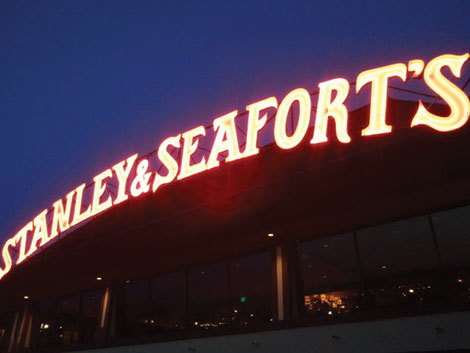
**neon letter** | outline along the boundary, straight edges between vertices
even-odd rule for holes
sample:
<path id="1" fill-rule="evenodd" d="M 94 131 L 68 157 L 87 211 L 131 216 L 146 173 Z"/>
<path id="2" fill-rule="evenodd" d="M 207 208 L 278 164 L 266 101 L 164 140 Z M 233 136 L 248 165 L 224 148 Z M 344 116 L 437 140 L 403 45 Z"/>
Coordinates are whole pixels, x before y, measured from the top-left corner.
<path id="1" fill-rule="evenodd" d="M 159 147 L 157 154 L 159 159 L 162 163 L 168 170 L 168 174 L 165 176 L 160 175 L 157 171 L 155 174 L 155 177 L 152 189 L 154 193 L 162 184 L 169 183 L 173 181 L 177 175 L 178 171 L 178 163 L 168 151 L 168 146 L 171 145 L 177 148 L 180 148 L 181 133 L 176 136 L 167 138 L 163 141 Z"/>
<path id="2" fill-rule="evenodd" d="M 94 177 L 94 189 L 93 194 L 91 211 L 91 215 L 95 215 L 103 211 L 112 206 L 112 200 L 110 194 L 105 202 L 100 202 L 100 199 L 106 189 L 106 183 L 103 184 L 103 180 L 107 178 L 111 178 L 113 175 L 111 169 L 106 169 L 106 170 Z"/>
<path id="3" fill-rule="evenodd" d="M 239 147 L 234 118 L 235 119 L 239 111 L 236 110 L 223 116 L 214 119 L 213 124 L 214 131 L 216 131 L 216 135 L 207 164 L 207 169 L 213 168 L 219 166 L 220 163 L 218 159 L 218 154 L 227 150 L 228 154 L 226 161 L 233 161 L 242 158 Z"/>
<path id="4" fill-rule="evenodd" d="M 255 155 L 259 153 L 259 149 L 257 145 L 258 132 L 264 127 L 267 121 L 267 112 L 260 118 L 259 116 L 261 111 L 270 108 L 278 108 L 278 103 L 276 97 L 271 97 L 249 105 L 246 108 L 249 113 L 248 118 L 247 132 L 246 143 L 246 147 L 242 155 L 244 157 Z"/>
<path id="5" fill-rule="evenodd" d="M 20 241 L 20 245 L 18 257 L 16 264 L 20 263 L 26 259 L 26 242 L 27 234 L 28 232 L 33 230 L 33 224 L 34 223 L 30 222 L 25 226 L 14 236 L 15 242 L 16 245 Z"/>
<path id="6" fill-rule="evenodd" d="M 149 165 L 148 159 L 143 158 L 139 163 L 136 168 L 136 174 L 130 188 L 131 195 L 135 197 L 139 196 L 144 193 L 149 192 L 150 188 L 149 180 L 152 174 L 151 172 L 147 172 Z"/>
<path id="7" fill-rule="evenodd" d="M 34 218 L 34 233 L 28 253 L 27 252 L 26 257 L 28 257 L 37 250 L 37 242 L 40 241 L 39 247 L 41 247 L 50 241 L 53 238 L 49 238 L 48 234 L 46 217 L 48 209 L 44 209 L 38 216 Z"/>
<path id="8" fill-rule="evenodd" d="M 14 236 L 13 238 L 9 238 L 5 243 L 2 250 L 2 256 L 4 264 L 4 269 L 0 269 L 0 279 L 2 279 L 10 270 L 12 266 L 12 261 L 11 256 L 9 252 L 9 247 L 14 247 L 16 242 Z"/>
<path id="9" fill-rule="evenodd" d="M 425 107 L 420 99 L 418 110 L 411 123 L 411 127 L 422 124 L 427 125 L 438 131 L 445 132 L 457 129 L 464 125 L 468 120 L 470 112 L 470 101 L 466 94 L 458 87 L 451 82 L 441 73 L 441 69 L 445 66 L 450 68 L 454 76 L 460 78 L 462 66 L 468 59 L 470 55 L 467 53 L 460 56 L 447 54 L 438 57 L 430 61 L 427 65 L 424 71 L 424 79 L 427 85 L 445 101 L 449 106 L 451 111 L 448 117 L 443 117 L 432 114 Z"/>
<path id="10" fill-rule="evenodd" d="M 60 233 L 58 231 L 63 232 L 70 228 L 69 220 L 70 218 L 72 201 L 75 191 L 75 189 L 67 194 L 66 199 L 66 203 L 65 212 L 64 209 L 62 199 L 56 201 L 53 205 L 54 210 L 53 215 L 50 238 L 54 238 Z"/>
<path id="11" fill-rule="evenodd" d="M 86 185 L 85 182 L 75 189 L 76 194 L 74 212 L 73 219 L 71 225 L 72 226 L 73 226 L 85 220 L 91 216 L 91 205 L 89 205 L 87 209 L 82 214 L 81 212 L 83 196 L 83 192 Z"/>
<path id="12" fill-rule="evenodd" d="M 358 75 L 356 85 L 356 93 L 359 93 L 363 86 L 371 82 L 371 92 L 370 115 L 369 126 L 362 130 L 361 136 L 389 133 L 392 131 L 392 127 L 386 123 L 387 87 L 389 78 L 396 77 L 401 78 L 403 82 L 406 82 L 407 76 L 407 68 L 405 64 L 400 63 L 362 72 Z"/>
<path id="13" fill-rule="evenodd" d="M 309 93 L 304 89 L 300 88 L 292 91 L 284 98 L 279 107 L 276 117 L 274 131 L 274 135 L 276 143 L 281 149 L 289 149 L 294 147 L 300 143 L 307 131 L 309 124 L 311 112 L 311 101 Z M 286 129 L 287 116 L 292 105 L 297 100 L 299 104 L 299 117 L 297 127 L 292 136 L 287 136 Z"/>
<path id="14" fill-rule="evenodd" d="M 137 158 L 138 154 L 135 154 L 125 160 L 120 162 L 113 167 L 117 177 L 119 185 L 118 186 L 118 193 L 116 198 L 114 201 L 114 205 L 122 202 L 128 199 L 128 195 L 126 193 L 126 186 L 129 175 L 134 164 Z M 126 164 L 125 170 L 124 168 L 124 164 Z"/>
<path id="15" fill-rule="evenodd" d="M 182 156 L 181 163 L 180 172 L 177 178 L 178 180 L 206 170 L 206 163 L 204 155 L 200 162 L 190 166 L 191 157 L 193 153 L 197 150 L 198 144 L 198 136 L 205 136 L 205 129 L 203 126 L 199 126 L 182 134 L 182 137 L 184 141 L 183 146 Z"/>
<path id="16" fill-rule="evenodd" d="M 349 89 L 349 85 L 348 81 L 342 78 L 339 78 L 324 82 L 319 84 L 319 93 L 318 104 L 315 123 L 314 136 L 310 142 L 313 144 L 328 141 L 327 132 L 328 117 L 331 117 L 335 119 L 336 134 L 339 141 L 343 143 L 349 143 L 351 140 L 347 131 L 348 111 L 344 103 L 348 95 Z M 335 99 L 331 101 L 333 90 L 337 92 Z"/>
<path id="17" fill-rule="evenodd" d="M 412 77 L 413 78 L 415 79 L 420 77 L 423 71 L 424 67 L 424 61 L 419 59 L 414 59 L 416 60 L 410 60 L 408 63 L 408 71 L 413 72 Z"/>

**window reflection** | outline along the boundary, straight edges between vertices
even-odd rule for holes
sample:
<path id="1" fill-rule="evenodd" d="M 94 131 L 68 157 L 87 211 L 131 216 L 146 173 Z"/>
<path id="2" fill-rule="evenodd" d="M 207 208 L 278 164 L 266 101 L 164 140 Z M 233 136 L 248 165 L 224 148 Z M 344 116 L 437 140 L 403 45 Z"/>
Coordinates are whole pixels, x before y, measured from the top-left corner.
<path id="1" fill-rule="evenodd" d="M 437 255 L 428 218 L 423 216 L 387 224 L 358 231 L 358 244 L 362 262 L 366 289 L 365 293 L 364 302 L 373 315 L 397 315 L 401 312 L 413 310 L 425 310 L 427 306 L 435 305 L 442 301 L 442 295 L 437 276 Z"/>
<path id="2" fill-rule="evenodd" d="M 236 326 L 241 327 L 254 326 L 264 322 L 270 322 L 273 316 L 272 311 L 272 290 L 273 286 L 272 277 L 272 259 L 271 254 L 267 252 L 246 257 L 235 259 L 230 262 L 231 284 L 233 309 L 232 318 L 232 323 Z"/>
<path id="3" fill-rule="evenodd" d="M 196 268 L 189 271 L 189 313 L 192 327 L 207 330 L 226 327 L 229 323 L 230 309 L 228 292 L 227 263 L 220 263 Z"/>
<path id="4" fill-rule="evenodd" d="M 304 295 L 304 304 L 308 314 L 320 317 L 336 316 L 351 313 L 359 309 L 359 294 L 358 290 L 346 290 L 342 291 L 339 291 L 308 295 Z"/>
<path id="5" fill-rule="evenodd" d="M 39 303 L 37 313 L 38 317 L 36 330 L 38 334 L 37 336 L 38 346 L 41 347 L 53 346 L 59 343 L 60 328 L 60 324 L 55 321 L 55 300 L 47 300 Z"/>
<path id="6" fill-rule="evenodd" d="M 346 314 L 354 312 L 359 304 L 359 285 L 360 281 L 358 261 L 355 251 L 353 233 L 348 233 L 301 243 L 297 246 L 304 291 L 304 307 L 308 315 L 319 318 Z"/>
<path id="7" fill-rule="evenodd" d="M 76 295 L 70 296 L 59 299 L 57 303 L 55 329 L 58 336 L 58 340 L 59 344 L 70 345 L 78 343 L 79 334 L 78 330 L 79 318 L 79 310 L 80 298 L 78 294 Z"/>
<path id="8" fill-rule="evenodd" d="M 104 290 L 100 290 L 96 291 L 86 292 L 82 295 L 81 311 L 80 330 L 80 343 L 91 343 L 94 341 L 95 335 L 99 320 L 100 314 L 101 303 L 103 295 Z"/>
<path id="9" fill-rule="evenodd" d="M 182 330 L 186 325 L 185 318 L 186 306 L 186 295 L 185 272 L 176 273 L 160 276 L 152 280 L 152 316 L 148 318 L 147 324 L 152 330 L 157 331 Z"/>
<path id="10" fill-rule="evenodd" d="M 432 235 L 429 223 L 426 217 L 418 217 L 366 229 L 358 231 L 358 244 L 362 261 L 363 268 L 363 272 L 366 277 L 382 277 L 412 271 L 429 270 L 437 267 L 437 261 L 436 254 L 433 244 Z"/>
<path id="11" fill-rule="evenodd" d="M 125 330 L 127 335 L 138 335 L 146 332 L 147 325 L 145 321 L 151 316 L 150 307 L 150 284 L 148 280 L 131 282 L 125 286 L 124 292 L 125 312 Z"/>
<path id="12" fill-rule="evenodd" d="M 470 266 L 470 206 L 469 206 L 442 212 L 436 213 L 431 216 L 433 221 L 434 226 L 436 233 L 436 237 L 443 266 L 448 267 Z"/>

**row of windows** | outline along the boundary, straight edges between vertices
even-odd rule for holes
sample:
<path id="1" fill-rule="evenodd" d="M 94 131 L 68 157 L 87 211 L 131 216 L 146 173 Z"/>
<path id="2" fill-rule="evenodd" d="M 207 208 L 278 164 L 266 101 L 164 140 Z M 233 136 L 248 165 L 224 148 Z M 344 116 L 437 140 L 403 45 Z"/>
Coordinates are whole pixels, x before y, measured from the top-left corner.
<path id="1" fill-rule="evenodd" d="M 396 316 L 411 313 L 468 308 L 470 304 L 470 279 L 468 269 L 470 262 L 470 206 L 405 220 L 348 233 L 297 243 L 292 278 L 292 306 L 297 307 L 293 315 L 296 322 L 319 323 L 325 321 L 355 320 L 370 317 Z M 112 324 L 107 335 L 117 337 L 163 336 L 190 332 L 194 335 L 239 330 L 268 329 L 276 326 L 276 289 L 273 251 L 266 252 L 164 275 L 152 279 L 125 283 L 114 295 L 111 305 Z M 36 347 L 49 347 L 92 343 L 96 338 L 96 329 L 99 325 L 100 309 L 104 291 L 83 293 L 39 304 L 34 338 Z"/>

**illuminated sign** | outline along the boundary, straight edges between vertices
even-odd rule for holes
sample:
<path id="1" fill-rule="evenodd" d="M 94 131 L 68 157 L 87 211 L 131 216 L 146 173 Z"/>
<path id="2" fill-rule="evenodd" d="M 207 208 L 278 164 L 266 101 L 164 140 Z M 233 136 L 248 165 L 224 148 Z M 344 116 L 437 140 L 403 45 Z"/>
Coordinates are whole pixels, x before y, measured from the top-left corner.
<path id="1" fill-rule="evenodd" d="M 247 106 L 246 136 L 241 141 L 237 133 L 236 119 L 240 116 L 237 110 L 216 118 L 213 123 L 214 136 L 211 147 L 205 155 L 201 154 L 200 142 L 207 137 L 205 128 L 201 126 L 163 140 L 157 151 L 157 157 L 162 167 L 155 171 L 151 171 L 149 158 L 135 154 L 105 170 L 93 178 L 91 195 L 85 195 L 86 183 L 82 184 L 54 203 L 51 208 L 42 211 L 4 243 L 1 254 L 4 263 L 0 263 L 0 279 L 6 275 L 14 265 L 20 264 L 62 233 L 107 210 L 113 206 L 147 193 L 155 193 L 165 184 L 180 180 L 219 166 L 221 161 L 229 162 L 253 156 L 259 153 L 258 142 L 259 133 L 267 124 L 267 111 L 275 113 L 273 137 L 276 145 L 282 149 L 293 149 L 305 139 L 312 117 L 312 97 L 306 89 L 299 88 L 289 92 L 280 103 L 275 97 L 270 97 Z M 411 60 L 407 64 L 399 63 L 361 72 L 356 78 L 356 95 L 366 86 L 371 85 L 369 124 L 362 130 L 361 136 L 366 136 L 391 133 L 393 127 L 387 121 L 386 110 L 388 81 L 399 79 L 404 82 L 411 78 L 424 80 L 425 84 L 449 106 L 448 116 L 439 116 L 431 113 L 420 100 L 418 109 L 410 123 L 410 128 L 420 125 L 426 125 L 437 131 L 446 132 L 458 129 L 468 121 L 470 112 L 470 102 L 468 96 L 442 73 L 442 68 L 448 68 L 453 76 L 460 78 L 462 67 L 469 58 L 470 53 L 460 55 L 447 54 L 435 58 L 426 64 L 421 60 Z M 348 110 L 345 103 L 350 93 L 350 83 L 342 77 L 319 83 L 319 88 L 313 136 L 308 136 L 313 149 L 316 144 L 328 142 L 328 123 L 334 122 L 335 137 L 342 143 L 348 143 L 352 140 L 348 133 Z M 295 103 L 298 119 L 295 127 L 288 128 L 288 115 Z M 108 192 L 112 186 L 116 188 L 114 193 Z M 179 158 L 173 157 L 176 150 Z M 166 173 L 160 171 L 164 166 Z"/>

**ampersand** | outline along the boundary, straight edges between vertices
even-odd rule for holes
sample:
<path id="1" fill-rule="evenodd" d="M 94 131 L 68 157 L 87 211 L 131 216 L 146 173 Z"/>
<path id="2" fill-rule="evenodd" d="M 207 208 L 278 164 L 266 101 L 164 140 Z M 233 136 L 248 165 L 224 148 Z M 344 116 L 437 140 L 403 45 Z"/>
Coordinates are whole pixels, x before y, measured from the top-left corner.
<path id="1" fill-rule="evenodd" d="M 131 185 L 131 189 L 130 189 L 132 196 L 136 197 L 140 195 L 149 191 L 150 187 L 149 180 L 152 174 L 151 172 L 147 172 L 149 165 L 148 159 L 143 159 L 137 166 L 136 171 L 136 175 Z"/>

